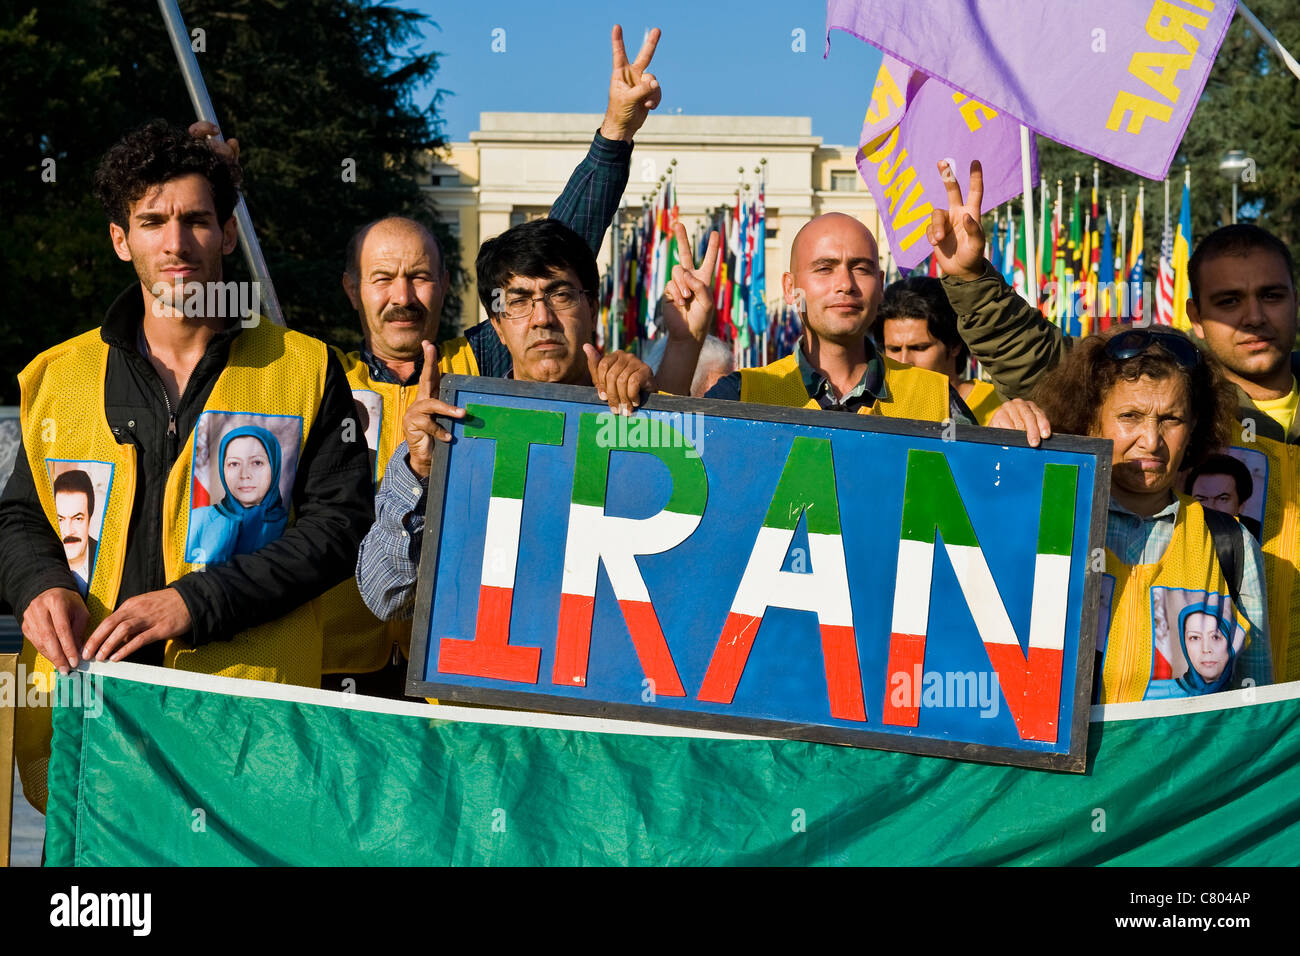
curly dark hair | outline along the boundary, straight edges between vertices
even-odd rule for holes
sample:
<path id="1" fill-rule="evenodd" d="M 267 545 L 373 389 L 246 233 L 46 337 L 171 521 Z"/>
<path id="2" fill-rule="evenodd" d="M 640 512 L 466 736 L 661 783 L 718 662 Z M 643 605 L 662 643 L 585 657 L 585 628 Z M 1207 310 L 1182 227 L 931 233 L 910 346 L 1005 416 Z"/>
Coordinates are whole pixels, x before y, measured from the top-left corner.
<path id="1" fill-rule="evenodd" d="M 1199 465 L 1211 453 L 1230 444 L 1237 403 L 1235 388 L 1225 377 L 1218 361 L 1202 351 L 1200 362 L 1191 370 L 1181 366 L 1172 353 L 1154 342 L 1132 358 L 1117 360 L 1105 351 L 1110 338 L 1133 330 L 1131 326 L 1118 326 L 1103 333 L 1079 340 L 1060 364 L 1040 380 L 1034 390 L 1033 400 L 1044 410 L 1055 432 L 1085 436 L 1096 434 L 1102 404 L 1119 381 L 1134 382 L 1145 376 L 1158 381 L 1180 376 L 1187 386 L 1194 424 L 1191 438 L 1179 470 Z M 1160 328 L 1158 335 L 1174 335 L 1192 345 L 1192 340 L 1174 329 Z"/>
<path id="2" fill-rule="evenodd" d="M 191 136 L 187 129 L 157 119 L 128 133 L 107 151 L 94 175 L 94 190 L 110 221 L 129 232 L 130 206 L 153 187 L 190 173 L 200 173 L 210 182 L 219 225 L 229 220 L 237 203 L 242 176 L 238 162 L 230 162 L 217 155 L 204 140 Z"/>

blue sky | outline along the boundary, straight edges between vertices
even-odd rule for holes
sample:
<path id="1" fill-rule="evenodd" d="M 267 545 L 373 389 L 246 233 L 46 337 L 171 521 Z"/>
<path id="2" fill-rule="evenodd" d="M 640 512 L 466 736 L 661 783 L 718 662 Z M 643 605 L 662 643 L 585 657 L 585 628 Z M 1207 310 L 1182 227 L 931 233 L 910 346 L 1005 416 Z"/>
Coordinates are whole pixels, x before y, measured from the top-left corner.
<path id="1" fill-rule="evenodd" d="M 604 112 L 611 66 L 609 32 L 614 22 L 622 24 L 632 59 L 646 29 L 657 25 L 664 32 L 651 66 L 665 93 L 658 112 L 702 115 L 811 115 L 813 132 L 829 144 L 856 145 L 879 57 L 871 47 L 842 33 L 833 34 L 830 58 L 824 59 L 825 3 L 820 0 L 754 0 L 745 4 L 707 0 L 661 0 L 652 3 L 596 2 L 525 3 L 518 0 L 394 0 L 394 5 L 421 11 L 431 17 L 420 49 L 442 52 L 436 86 L 448 91 L 440 106 L 447 138 L 464 141 L 477 126 L 481 111 Z M 504 29 L 505 52 L 492 52 L 493 30 Z M 806 53 L 793 52 L 795 29 L 805 30 Z"/>

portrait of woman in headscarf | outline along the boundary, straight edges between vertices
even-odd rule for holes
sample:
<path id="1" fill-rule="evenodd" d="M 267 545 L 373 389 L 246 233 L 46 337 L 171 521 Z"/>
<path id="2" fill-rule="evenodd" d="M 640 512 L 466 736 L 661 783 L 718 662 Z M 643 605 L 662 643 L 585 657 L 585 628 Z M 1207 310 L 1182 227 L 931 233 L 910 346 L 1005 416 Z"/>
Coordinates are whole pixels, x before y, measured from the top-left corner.
<path id="1" fill-rule="evenodd" d="M 1218 692 L 1229 688 L 1235 662 L 1245 638 L 1245 632 L 1233 622 L 1226 620 L 1218 601 L 1203 600 L 1188 605 L 1179 612 L 1177 629 L 1183 656 L 1187 664 L 1186 672 L 1174 679 L 1152 681 L 1145 699 L 1191 696 Z"/>
<path id="2" fill-rule="evenodd" d="M 251 424 L 231 429 L 222 437 L 218 448 L 219 473 L 224 495 L 215 505 L 197 508 L 192 512 L 186 560 L 198 563 L 219 563 L 234 555 L 251 553 L 281 536 L 287 526 L 288 514 L 280 495 L 281 449 L 277 438 L 266 429 Z"/>

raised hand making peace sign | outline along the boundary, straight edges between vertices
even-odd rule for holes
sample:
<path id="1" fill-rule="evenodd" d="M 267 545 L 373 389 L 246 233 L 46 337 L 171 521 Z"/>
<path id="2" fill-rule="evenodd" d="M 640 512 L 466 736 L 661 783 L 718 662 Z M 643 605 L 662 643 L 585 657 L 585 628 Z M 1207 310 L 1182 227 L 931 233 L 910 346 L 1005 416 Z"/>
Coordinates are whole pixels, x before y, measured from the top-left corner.
<path id="1" fill-rule="evenodd" d="M 411 471 L 421 478 L 427 478 L 430 473 L 434 439 L 448 443 L 452 437 L 451 433 L 436 422 L 433 416 L 464 418 L 465 409 L 449 405 L 434 396 L 438 389 L 441 375 L 438 365 L 438 347 L 426 340 L 421 343 L 424 356 L 424 363 L 417 388 L 416 399 L 406 410 L 403 420 L 403 434 L 408 446 Z"/>
<path id="2" fill-rule="evenodd" d="M 711 233 L 702 263 L 696 268 L 693 252 L 685 226 L 679 221 L 674 230 L 682 263 L 674 266 L 673 273 L 665 287 L 666 302 L 663 313 L 670 337 L 681 338 L 688 335 L 701 343 L 712 329 L 715 311 L 714 295 L 712 286 L 719 253 L 720 240 L 717 231 Z"/>
<path id="3" fill-rule="evenodd" d="M 635 59 L 630 64 L 626 54 L 621 26 L 615 25 L 612 29 L 611 38 L 613 65 L 607 110 L 599 133 L 607 139 L 631 142 L 647 118 L 648 112 L 660 103 L 661 90 L 654 75 L 646 71 L 652 58 L 661 34 L 658 27 L 650 31 Z"/>
<path id="4" fill-rule="evenodd" d="M 949 206 L 948 210 L 933 210 L 926 237 L 934 249 L 937 263 L 945 274 L 966 281 L 977 278 L 984 273 L 985 236 L 980 220 L 983 191 L 982 167 L 977 159 L 970 163 L 970 179 L 967 200 L 963 202 L 961 187 L 948 163 L 943 161 L 937 164 L 946 189 Z"/>

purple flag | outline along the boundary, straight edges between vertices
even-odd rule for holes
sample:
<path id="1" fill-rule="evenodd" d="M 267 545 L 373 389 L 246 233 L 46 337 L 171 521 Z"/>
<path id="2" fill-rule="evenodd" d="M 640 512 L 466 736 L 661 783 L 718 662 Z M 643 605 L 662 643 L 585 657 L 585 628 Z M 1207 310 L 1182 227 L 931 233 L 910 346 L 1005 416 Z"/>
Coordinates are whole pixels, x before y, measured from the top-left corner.
<path id="1" fill-rule="evenodd" d="M 903 270 L 911 269 L 932 252 L 924 236 L 933 209 L 947 209 L 946 192 L 936 164 L 946 158 L 963 183 L 971 159 L 980 159 L 984 172 L 984 206 L 989 209 L 1018 195 L 1022 188 L 1019 123 L 887 55 L 883 56 L 861 134 L 856 164 L 876 203 L 894 259 Z M 1031 148 L 1031 179 L 1037 179 L 1036 151 Z"/>
<path id="2" fill-rule="evenodd" d="M 1052 139 L 1151 179 L 1165 178 L 1236 7 L 1236 0 L 1060 0 L 1048 4 L 1015 0 L 827 0 L 827 52 L 832 29 L 841 29 L 1008 115 Z"/>

